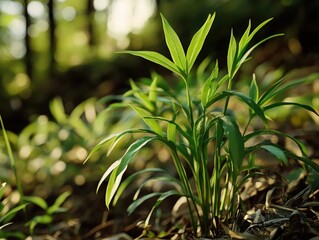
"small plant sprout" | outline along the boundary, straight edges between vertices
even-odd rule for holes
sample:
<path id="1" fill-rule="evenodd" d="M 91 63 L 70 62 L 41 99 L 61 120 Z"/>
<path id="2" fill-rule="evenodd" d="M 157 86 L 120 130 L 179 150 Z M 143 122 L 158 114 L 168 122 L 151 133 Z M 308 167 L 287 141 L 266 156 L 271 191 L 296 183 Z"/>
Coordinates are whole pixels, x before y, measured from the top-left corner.
<path id="1" fill-rule="evenodd" d="M 45 225 L 49 225 L 53 222 L 53 218 L 55 214 L 66 212 L 67 210 L 61 206 L 71 194 L 70 192 L 64 192 L 56 198 L 55 202 L 54 202 L 50 207 L 44 199 L 38 196 L 25 196 L 24 199 L 25 202 L 31 203 L 41 208 L 44 212 L 42 215 L 39 215 L 35 216 L 29 221 L 25 224 L 29 227 L 31 235 L 33 234 L 34 230 L 35 227 L 39 224 Z"/>
<path id="2" fill-rule="evenodd" d="M 120 196 L 138 175 L 152 173 L 150 178 L 140 185 L 128 210 L 129 214 L 148 199 L 155 198 L 155 202 L 144 223 L 146 228 L 149 224 L 152 213 L 165 199 L 174 196 L 186 198 L 194 237 L 216 236 L 220 231 L 221 222 L 225 223 L 231 221 L 240 205 L 240 191 L 243 185 L 248 179 L 261 173 L 261 167 L 255 165 L 253 160 L 256 152 L 262 149 L 271 153 L 285 165 L 291 159 L 303 162 L 306 167 L 319 171 L 319 167 L 307 157 L 305 146 L 297 139 L 285 133 L 270 129 L 268 125 L 268 111 L 288 105 L 297 106 L 318 115 L 312 107 L 294 102 L 275 101 L 278 96 L 290 89 L 318 78 L 318 74 L 287 82 L 283 79 L 279 80 L 262 93 L 253 75 L 248 93 L 237 91 L 234 86 L 234 80 L 242 65 L 250 59 L 251 52 L 261 44 L 268 40 L 283 34 L 271 35 L 250 47 L 251 43 L 257 32 L 272 20 L 270 18 L 253 29 L 250 23 L 238 42 L 232 30 L 228 47 L 226 72 L 219 71 L 218 61 L 206 64 L 213 69 L 207 74 L 208 66 L 198 79 L 193 73 L 196 60 L 215 19 L 215 14 L 211 14 L 195 34 L 185 52 L 178 36 L 165 18 L 161 15 L 166 44 L 171 55 L 171 59 L 152 51 L 122 51 L 125 53 L 138 56 L 164 67 L 173 73 L 179 82 L 180 89 L 160 76 L 153 73 L 151 80 L 138 83 L 130 81 L 131 89 L 121 97 L 122 102 L 109 106 L 113 108 L 125 106 L 132 109 L 145 125 L 139 128 L 125 129 L 104 138 L 93 148 L 88 158 L 110 140 L 109 155 L 123 137 L 129 135 L 134 138 L 124 154 L 109 167 L 101 178 L 97 190 L 106 179 L 108 179 L 105 197 L 105 205 L 109 208 L 111 203 L 116 204 Z M 125 172 L 137 153 L 152 141 L 167 148 L 177 174 L 172 174 L 161 168 L 147 168 L 136 172 L 122 180 Z M 153 192 L 140 197 L 140 190 L 151 180 L 172 183 L 176 187 L 162 192 Z M 278 144 L 267 141 L 260 141 L 263 136 L 275 135 L 290 139 L 300 151 L 298 155 Z M 233 101 L 245 108 L 249 114 L 244 123 L 238 121 L 238 114 L 234 108 Z M 257 130 L 251 126 L 255 120 L 263 123 Z"/>

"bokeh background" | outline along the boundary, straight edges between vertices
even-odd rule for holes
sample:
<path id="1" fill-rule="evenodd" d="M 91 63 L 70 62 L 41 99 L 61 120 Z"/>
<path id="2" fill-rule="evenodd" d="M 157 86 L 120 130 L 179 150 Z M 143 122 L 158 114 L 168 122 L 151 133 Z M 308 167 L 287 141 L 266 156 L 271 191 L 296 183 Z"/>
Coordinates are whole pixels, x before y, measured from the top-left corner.
<path id="1" fill-rule="evenodd" d="M 0 0 L 0 111 L 8 129 L 17 132 L 21 130 L 37 116 L 43 114 L 50 115 L 48 104 L 55 96 L 60 96 L 68 113 L 83 101 L 91 97 L 99 98 L 109 94 L 122 93 L 126 87 L 129 78 L 137 79 L 142 76 L 147 76 L 155 66 L 137 58 L 115 54 L 116 51 L 126 49 L 143 49 L 160 51 L 167 55 L 167 50 L 164 41 L 159 13 L 163 14 L 177 31 L 183 43 L 188 44 L 192 35 L 204 21 L 209 13 L 217 12 L 217 16 L 211 33 L 204 48 L 202 55 L 220 59 L 221 67 L 225 66 L 226 54 L 231 28 L 235 29 L 235 36 L 243 33 L 250 18 L 254 26 L 269 18 L 275 19 L 259 33 L 256 39 L 260 40 L 264 36 L 277 33 L 285 33 L 284 37 L 273 40 L 259 48 L 254 54 L 254 59 L 247 67 L 247 72 L 262 64 L 269 69 L 280 69 L 285 72 L 295 68 L 315 67 L 319 65 L 319 2 L 298 0 L 238 0 L 234 1 L 226 0 L 61 0 Z"/>

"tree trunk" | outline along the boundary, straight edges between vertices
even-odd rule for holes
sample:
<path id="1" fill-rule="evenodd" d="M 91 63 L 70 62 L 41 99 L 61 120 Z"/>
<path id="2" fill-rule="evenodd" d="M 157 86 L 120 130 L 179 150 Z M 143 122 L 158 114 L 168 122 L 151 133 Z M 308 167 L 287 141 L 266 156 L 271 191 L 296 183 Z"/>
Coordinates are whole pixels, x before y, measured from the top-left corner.
<path id="1" fill-rule="evenodd" d="M 87 19 L 87 31 L 89 39 L 89 46 L 92 47 L 96 45 L 96 43 L 94 35 L 94 9 L 93 0 L 87 0 L 87 7 L 86 11 Z"/>
<path id="2" fill-rule="evenodd" d="M 31 41 L 29 33 L 28 35 L 28 30 L 31 24 L 31 20 L 29 15 L 27 11 L 28 2 L 29 2 L 28 0 L 24 0 L 24 12 L 25 24 L 25 28 L 26 34 L 24 39 L 25 47 L 26 52 L 24 57 L 25 69 L 26 73 L 31 80 L 33 76 L 32 52 L 31 45 Z"/>
<path id="3" fill-rule="evenodd" d="M 52 77 L 55 74 L 56 70 L 56 62 L 55 55 L 57 47 L 57 43 L 55 33 L 56 28 L 56 24 L 54 16 L 54 0 L 49 0 L 48 3 L 48 13 L 49 33 L 49 44 L 50 48 L 49 53 L 49 61 L 50 63 L 49 68 L 49 72 Z"/>

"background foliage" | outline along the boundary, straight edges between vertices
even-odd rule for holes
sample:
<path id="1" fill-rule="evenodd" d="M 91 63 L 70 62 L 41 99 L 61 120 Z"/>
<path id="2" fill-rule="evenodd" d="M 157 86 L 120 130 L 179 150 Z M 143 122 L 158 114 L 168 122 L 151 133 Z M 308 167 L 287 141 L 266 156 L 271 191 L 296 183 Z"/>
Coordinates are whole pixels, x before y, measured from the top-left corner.
<path id="1" fill-rule="evenodd" d="M 318 46 L 315 41 L 318 37 L 317 24 L 319 20 L 315 10 L 319 8 L 317 1 L 286 0 L 276 1 L 255 1 L 241 0 L 235 1 L 215 0 L 203 0 L 199 3 L 191 0 L 143 0 L 138 1 L 112 0 L 87 0 L 83 1 L 61 0 L 3 0 L 0 4 L 0 79 L 1 83 L 0 110 L 9 129 L 20 130 L 37 113 L 48 113 L 48 102 L 58 95 L 62 97 L 68 112 L 79 103 L 90 97 L 100 97 L 110 93 L 123 92 L 129 77 L 135 78 L 148 75 L 150 66 L 144 61 L 132 58 L 121 57 L 113 54 L 116 50 L 127 48 L 134 50 L 149 49 L 165 52 L 164 37 L 160 29 L 160 11 L 178 31 L 182 42 L 188 42 L 208 14 L 216 11 L 218 15 L 214 27 L 215 34 L 209 38 L 203 52 L 217 57 L 223 67 L 227 61 L 222 54 L 227 48 L 227 41 L 230 27 L 236 29 L 235 36 L 243 31 L 249 19 L 257 23 L 269 18 L 274 17 L 270 27 L 259 37 L 268 36 L 270 32 L 285 32 L 285 38 L 279 39 L 266 45 L 256 53 L 254 65 L 267 61 L 268 69 L 282 67 L 285 71 L 295 67 L 314 66 L 318 65 Z"/>

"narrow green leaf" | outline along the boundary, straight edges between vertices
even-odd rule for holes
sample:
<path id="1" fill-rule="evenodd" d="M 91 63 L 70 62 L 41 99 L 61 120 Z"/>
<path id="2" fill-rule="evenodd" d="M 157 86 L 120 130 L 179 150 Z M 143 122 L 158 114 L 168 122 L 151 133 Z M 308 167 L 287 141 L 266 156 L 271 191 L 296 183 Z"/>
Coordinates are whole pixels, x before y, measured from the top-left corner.
<path id="1" fill-rule="evenodd" d="M 254 30 L 249 36 L 247 42 L 250 42 L 251 40 L 258 31 L 269 22 L 274 18 L 269 18 L 271 19 L 268 19 L 263 22 L 257 26 Z"/>
<path id="2" fill-rule="evenodd" d="M 174 196 L 181 195 L 177 192 L 179 191 L 173 190 L 172 190 L 162 193 L 153 206 L 147 217 L 145 221 L 145 227 L 149 226 L 148 225 L 153 212 L 157 207 L 159 207 L 162 202 L 169 197 Z"/>
<path id="3" fill-rule="evenodd" d="M 58 197 L 55 201 L 53 205 L 48 208 L 47 213 L 49 214 L 53 214 L 57 212 L 60 208 L 60 207 L 66 200 L 71 194 L 71 192 L 67 191 L 65 192 L 58 196 Z"/>
<path id="4" fill-rule="evenodd" d="M 45 200 L 42 198 L 38 196 L 25 196 L 24 195 L 23 200 L 27 202 L 32 203 L 38 206 L 44 210 L 45 210 L 49 207 L 48 206 Z"/>
<path id="5" fill-rule="evenodd" d="M 271 86 L 263 93 L 258 101 L 258 105 L 262 106 L 271 100 L 275 97 L 275 91 L 283 82 L 287 78 L 283 78 L 279 80 L 276 83 Z"/>
<path id="6" fill-rule="evenodd" d="M 249 97 L 255 101 L 257 104 L 259 97 L 259 90 L 258 85 L 257 83 L 255 74 L 253 74 L 253 78 L 250 85 L 249 93 Z"/>
<path id="7" fill-rule="evenodd" d="M 248 26 L 246 30 L 242 36 L 239 42 L 238 47 L 238 53 L 237 58 L 239 59 L 242 55 L 246 48 L 249 43 L 250 40 L 249 37 L 251 26 L 251 21 L 249 20 Z"/>
<path id="8" fill-rule="evenodd" d="M 133 95 L 138 99 L 140 100 L 140 101 L 148 111 L 152 112 L 154 111 L 154 107 L 152 102 L 150 100 L 148 96 L 144 93 L 142 91 L 134 82 L 135 81 L 129 80 L 130 84 L 133 91 Z"/>
<path id="9" fill-rule="evenodd" d="M 164 33 L 167 46 L 169 50 L 174 63 L 185 73 L 188 72 L 187 70 L 185 53 L 182 45 L 178 36 L 163 15 L 161 15 Z"/>
<path id="10" fill-rule="evenodd" d="M 136 209 L 138 207 L 147 200 L 154 197 L 161 195 L 163 193 L 155 192 L 154 193 L 150 193 L 146 195 L 145 195 L 140 198 L 136 200 L 132 203 L 129 206 L 127 210 L 129 215 L 133 213 Z"/>
<path id="11" fill-rule="evenodd" d="M 152 105 L 156 107 L 157 95 L 157 89 L 158 77 L 156 76 L 152 78 L 152 82 L 150 86 L 149 93 L 149 99 L 152 104 Z"/>
<path id="12" fill-rule="evenodd" d="M 130 134 L 139 133 L 146 134 L 144 133 L 149 134 L 156 135 L 156 133 L 151 130 L 147 129 L 128 129 L 125 131 L 123 131 L 118 134 L 112 143 L 109 147 L 107 152 L 107 156 L 109 156 L 114 149 L 115 147 L 125 135 Z"/>
<path id="13" fill-rule="evenodd" d="M 308 84 L 314 81 L 319 78 L 319 73 L 315 73 L 304 77 L 292 80 L 288 81 L 290 82 L 284 83 L 284 81 L 288 78 L 283 78 L 278 81 L 265 92 L 261 97 L 258 102 L 259 105 L 262 106 L 274 98 L 281 95 L 282 94 L 290 89 L 295 87 L 299 85 Z"/>
<path id="14" fill-rule="evenodd" d="M 234 173 L 236 177 L 240 173 L 244 156 L 244 141 L 238 126 L 235 121 L 231 120 L 231 118 L 226 116 L 222 118 L 223 122 L 223 127 L 228 140 L 229 146 L 230 160 L 232 161 L 234 168 Z"/>
<path id="15" fill-rule="evenodd" d="M 0 190 L 0 199 L 1 199 L 4 193 L 4 190 L 7 183 L 6 182 L 2 182 L 4 183 L 1 183 Z"/>
<path id="16" fill-rule="evenodd" d="M 272 154 L 277 158 L 283 162 L 283 163 L 287 165 L 288 163 L 288 161 L 284 151 L 278 147 L 274 145 L 265 145 L 261 146 L 261 148 L 266 150 Z"/>
<path id="17" fill-rule="evenodd" d="M 50 111 L 55 119 L 58 123 L 65 123 L 66 119 L 67 119 L 66 116 L 62 100 L 61 98 L 56 98 L 52 100 L 49 105 Z"/>
<path id="18" fill-rule="evenodd" d="M 315 171 L 319 172 L 319 165 L 311 159 L 307 157 L 303 156 L 298 156 L 295 154 L 289 151 L 286 151 L 286 156 L 291 159 L 298 161 L 301 161 L 315 170 Z"/>
<path id="19" fill-rule="evenodd" d="M 248 50 L 246 52 L 241 58 L 242 59 L 238 59 L 235 66 L 233 68 L 233 72 L 232 76 L 234 76 L 237 72 L 241 66 L 241 65 L 247 61 L 249 56 L 253 50 L 263 43 L 271 39 L 276 37 L 283 36 L 283 34 L 278 34 L 267 37 L 256 44 Z"/>
<path id="20" fill-rule="evenodd" d="M 267 124 L 267 120 L 265 115 L 263 111 L 258 104 L 254 102 L 251 98 L 240 92 L 232 91 L 224 91 L 218 94 L 214 94 L 216 95 L 207 103 L 207 107 L 220 100 L 230 96 L 235 96 L 237 97 L 249 106 L 249 108 L 253 110 L 261 119 L 266 124 Z"/>
<path id="21" fill-rule="evenodd" d="M 201 102 L 203 107 L 206 107 L 206 105 L 210 98 L 214 95 L 217 88 L 217 83 L 216 81 L 213 85 L 212 82 L 217 79 L 219 71 L 218 65 L 218 61 L 216 61 L 214 68 L 211 74 L 207 79 L 204 84 L 202 91 L 201 98 Z"/>
<path id="22" fill-rule="evenodd" d="M 10 221 L 16 216 L 17 212 L 18 212 L 24 209 L 28 204 L 19 204 L 19 205 L 11 209 L 5 214 L 0 217 L 0 223 L 4 223 L 6 224 L 10 222 L 8 221 Z"/>
<path id="23" fill-rule="evenodd" d="M 109 209 L 110 202 L 111 202 L 121 182 L 123 176 L 127 168 L 127 166 L 126 166 L 119 172 L 118 170 L 120 165 L 118 166 L 117 166 L 111 174 L 110 176 L 106 190 L 105 197 L 105 203 L 107 208 Z"/>
<path id="24" fill-rule="evenodd" d="M 153 116 L 147 111 L 142 108 L 138 107 L 139 106 L 130 105 L 131 107 L 143 120 L 150 128 L 152 130 L 158 134 L 158 135 L 163 136 L 163 133 L 161 128 L 157 122 L 157 121 L 149 117 Z"/>
<path id="25" fill-rule="evenodd" d="M 302 104 L 294 102 L 278 102 L 271 104 L 265 107 L 264 106 L 264 111 L 265 111 L 279 107 L 287 105 L 300 107 L 317 115 L 318 116 L 319 116 L 318 112 L 315 109 L 308 105 L 304 104 Z"/>
<path id="26" fill-rule="evenodd" d="M 10 162 L 11 167 L 14 172 L 14 173 L 17 183 L 19 191 L 20 194 L 22 194 L 22 189 L 19 189 L 21 187 L 20 184 L 19 178 L 17 174 L 15 163 L 15 161 L 13 153 L 9 139 L 8 135 L 5 128 L 1 115 L 0 116 L 0 122 L 2 130 L 3 136 L 5 142 L 5 146 L 7 149 L 8 155 Z"/>
<path id="27" fill-rule="evenodd" d="M 188 67 L 188 71 L 189 73 L 198 55 L 201 50 L 205 40 L 211 28 L 215 18 L 215 12 L 213 15 L 209 15 L 206 21 L 201 28 L 197 31 L 193 37 L 189 46 L 187 50 L 186 56 Z"/>
<path id="28" fill-rule="evenodd" d="M 118 136 L 124 133 L 122 132 L 118 132 L 120 133 L 116 133 L 108 136 L 102 139 L 98 144 L 94 146 L 85 160 L 83 164 L 85 164 L 92 155 L 97 151 L 105 144 L 109 141 Z"/>
<path id="29" fill-rule="evenodd" d="M 147 168 L 142 170 L 141 170 L 132 174 L 123 181 L 122 182 L 117 191 L 113 199 L 113 206 L 115 206 L 120 197 L 124 191 L 137 176 L 146 173 L 155 173 L 159 172 L 162 173 L 166 172 L 162 169 L 158 168 Z"/>
<path id="30" fill-rule="evenodd" d="M 307 155 L 307 149 L 303 143 L 302 142 L 291 135 L 275 130 L 269 129 L 265 130 L 264 129 L 260 130 L 256 130 L 251 133 L 244 136 L 244 140 L 245 142 L 255 137 L 259 137 L 263 135 L 276 135 L 282 137 L 287 138 L 293 141 L 296 145 L 300 151 L 303 155 Z"/>
<path id="31" fill-rule="evenodd" d="M 186 139 L 190 140 L 191 138 L 191 137 L 187 132 L 182 129 L 180 125 L 178 125 L 175 121 L 171 120 L 161 117 L 153 116 L 155 117 L 147 117 L 145 118 L 150 118 L 155 119 L 161 121 L 168 122 L 166 123 L 174 124 L 176 128 L 177 131 Z"/>
<path id="32" fill-rule="evenodd" d="M 233 34 L 233 31 L 231 31 L 231 35 L 229 45 L 227 57 L 227 64 L 228 74 L 229 78 L 232 78 L 234 74 L 233 73 L 234 65 L 238 63 L 236 63 L 236 59 L 237 45 L 236 40 Z"/>
<path id="33" fill-rule="evenodd" d="M 177 187 L 181 187 L 182 189 L 181 183 L 179 180 L 171 176 L 166 172 L 166 174 L 164 173 L 160 176 L 153 176 L 149 178 L 140 184 L 133 197 L 133 201 L 134 201 L 139 198 L 139 195 L 144 187 L 147 186 L 148 186 L 154 183 L 158 183 L 161 182 L 167 184 L 173 185 Z"/>
<path id="34" fill-rule="evenodd" d="M 168 121 L 167 130 L 167 138 L 168 140 L 174 142 L 172 143 L 176 143 L 176 125 L 169 122 Z"/>
<path id="35" fill-rule="evenodd" d="M 228 91 L 229 94 L 236 96 L 241 100 L 247 104 L 250 108 L 252 110 L 262 119 L 265 124 L 267 124 L 267 120 L 265 115 L 263 111 L 258 104 L 254 102 L 251 98 L 240 92 Z"/>
<path id="36" fill-rule="evenodd" d="M 97 186 L 96 193 L 97 193 L 101 185 L 105 180 L 111 173 L 113 170 L 117 168 L 120 164 L 121 159 L 118 160 L 111 164 L 109 168 L 105 172 L 101 178 Z"/>
<path id="37" fill-rule="evenodd" d="M 41 224 L 50 224 L 52 222 L 53 218 L 51 216 L 47 215 L 44 215 L 40 216 L 35 216 L 32 220 L 27 223 L 28 226 L 29 224 L 29 227 L 31 235 L 33 235 L 34 227 L 35 229 L 36 225 Z"/>
<path id="38" fill-rule="evenodd" d="M 164 56 L 156 52 L 150 51 L 123 51 L 119 53 L 127 53 L 133 55 L 138 56 L 150 61 L 162 66 L 163 67 L 181 76 L 183 76 L 183 72 L 179 70 L 179 68 L 170 60 Z"/>
<path id="39" fill-rule="evenodd" d="M 107 207 L 109 208 L 109 205 L 121 182 L 122 177 L 127 168 L 129 163 L 130 163 L 137 152 L 148 143 L 158 138 L 154 137 L 147 136 L 139 139 L 132 143 L 121 158 L 117 161 L 120 163 L 113 166 L 111 167 L 115 169 L 112 169 L 108 172 L 112 171 L 107 187 L 105 197 L 105 202 Z"/>

